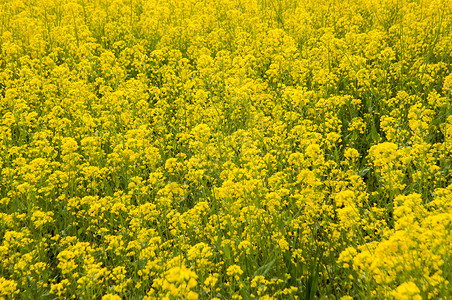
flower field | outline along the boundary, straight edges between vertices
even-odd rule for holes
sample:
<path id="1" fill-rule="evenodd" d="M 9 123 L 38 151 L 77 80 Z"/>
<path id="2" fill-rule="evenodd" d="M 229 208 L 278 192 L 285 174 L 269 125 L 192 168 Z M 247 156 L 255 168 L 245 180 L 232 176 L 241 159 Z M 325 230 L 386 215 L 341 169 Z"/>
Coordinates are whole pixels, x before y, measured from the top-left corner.
<path id="1" fill-rule="evenodd" d="M 0 299 L 452 299 L 452 0 L 9 0 L 0 2 Z"/>

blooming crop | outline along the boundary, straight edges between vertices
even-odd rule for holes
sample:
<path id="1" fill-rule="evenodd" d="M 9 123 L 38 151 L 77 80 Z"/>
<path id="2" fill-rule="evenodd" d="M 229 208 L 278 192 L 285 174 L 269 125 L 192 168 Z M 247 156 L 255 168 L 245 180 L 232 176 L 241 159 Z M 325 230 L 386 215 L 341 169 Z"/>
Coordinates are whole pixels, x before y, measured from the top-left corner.
<path id="1" fill-rule="evenodd" d="M 452 30 L 452 0 L 321 0 L 10 0 L 0 2 L 0 298 L 163 299 L 341 299 L 451 299 L 452 207 Z"/>

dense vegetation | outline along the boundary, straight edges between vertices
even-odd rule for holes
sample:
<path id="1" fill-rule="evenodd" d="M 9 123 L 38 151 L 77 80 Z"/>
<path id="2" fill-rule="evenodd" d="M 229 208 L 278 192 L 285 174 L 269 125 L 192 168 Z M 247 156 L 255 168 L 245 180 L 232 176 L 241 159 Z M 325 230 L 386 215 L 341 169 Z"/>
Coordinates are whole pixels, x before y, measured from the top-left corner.
<path id="1" fill-rule="evenodd" d="M 314 299 L 361 299 L 376 298 L 393 299 L 452 298 L 452 199 L 452 1 L 402 0 L 68 0 L 9 0 L 0 2 L 0 297 L 7 299 L 94 299 L 157 299 Z"/>

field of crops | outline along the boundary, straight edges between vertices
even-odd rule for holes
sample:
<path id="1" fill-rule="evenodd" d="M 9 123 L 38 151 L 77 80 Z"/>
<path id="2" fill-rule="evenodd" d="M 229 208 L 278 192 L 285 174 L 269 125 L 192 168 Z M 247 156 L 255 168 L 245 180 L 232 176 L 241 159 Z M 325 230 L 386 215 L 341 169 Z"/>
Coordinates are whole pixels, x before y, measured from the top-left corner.
<path id="1" fill-rule="evenodd" d="M 0 299 L 225 299 L 452 299 L 452 0 L 9 0 L 0 2 Z"/>

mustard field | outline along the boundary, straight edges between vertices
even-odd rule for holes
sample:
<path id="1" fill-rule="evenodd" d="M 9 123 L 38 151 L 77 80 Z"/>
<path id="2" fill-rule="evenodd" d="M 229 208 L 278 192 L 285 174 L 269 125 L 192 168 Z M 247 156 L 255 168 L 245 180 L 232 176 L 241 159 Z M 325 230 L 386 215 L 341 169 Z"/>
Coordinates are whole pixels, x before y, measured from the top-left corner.
<path id="1" fill-rule="evenodd" d="M 5 0 L 0 2 L 0 299 L 413 299 L 452 299 L 452 0 Z"/>

